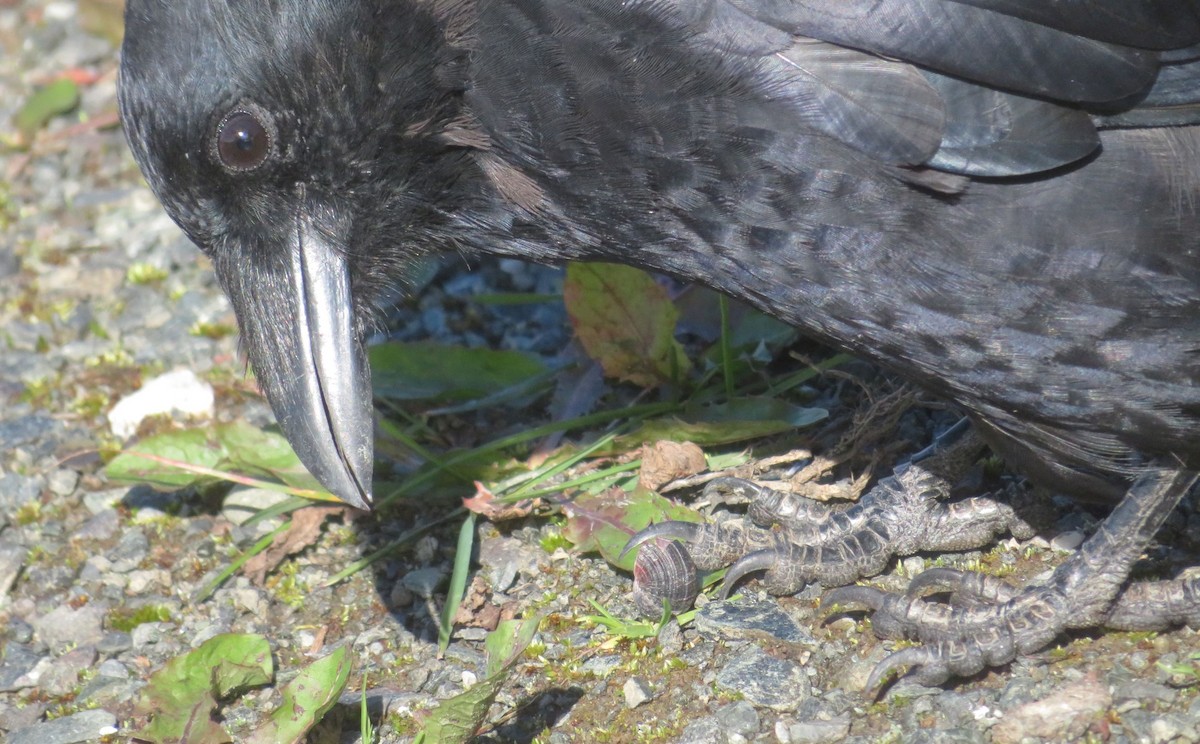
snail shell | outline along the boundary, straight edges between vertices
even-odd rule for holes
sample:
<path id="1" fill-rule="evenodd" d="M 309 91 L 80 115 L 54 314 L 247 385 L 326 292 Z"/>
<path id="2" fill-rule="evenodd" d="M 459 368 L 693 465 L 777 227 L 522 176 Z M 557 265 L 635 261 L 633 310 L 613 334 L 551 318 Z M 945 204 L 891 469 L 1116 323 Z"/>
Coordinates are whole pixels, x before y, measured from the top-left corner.
<path id="1" fill-rule="evenodd" d="M 691 607 L 700 590 L 700 583 L 697 569 L 683 542 L 658 538 L 641 545 L 634 565 L 633 600 L 644 617 L 658 618 L 662 616 L 663 600 L 667 600 L 672 613 L 684 612 Z"/>

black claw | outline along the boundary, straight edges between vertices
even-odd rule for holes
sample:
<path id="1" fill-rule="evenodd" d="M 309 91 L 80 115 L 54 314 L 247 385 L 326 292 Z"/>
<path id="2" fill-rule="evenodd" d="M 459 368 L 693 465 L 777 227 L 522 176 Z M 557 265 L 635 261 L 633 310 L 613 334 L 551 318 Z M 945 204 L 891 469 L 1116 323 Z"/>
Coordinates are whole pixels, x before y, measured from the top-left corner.
<path id="1" fill-rule="evenodd" d="M 967 574 L 957 569 L 940 567 L 926 570 L 912 579 L 905 593 L 911 598 L 922 596 L 926 590 L 932 589 L 942 591 L 957 591 L 961 589 Z"/>
<path id="2" fill-rule="evenodd" d="M 674 538 L 693 543 L 699 539 L 702 525 L 696 523 L 671 520 L 650 525 L 631 537 L 619 555 L 619 560 L 623 560 L 631 550 L 650 540 L 657 538 Z"/>
<path id="3" fill-rule="evenodd" d="M 891 654 L 876 664 L 868 678 L 864 691 L 872 698 L 878 698 L 882 688 L 889 680 L 893 674 L 898 678 L 904 674 L 904 670 L 914 667 L 923 667 L 933 661 L 930 650 L 923 646 L 916 646 L 903 649 Z M 929 684 L 937 684 L 931 677 Z"/>
<path id="4" fill-rule="evenodd" d="M 777 564 L 778 554 L 774 549 L 763 549 L 747 554 L 729 567 L 724 578 L 719 596 L 722 600 L 727 599 L 735 585 L 743 578 L 750 573 L 761 570 L 767 570 L 772 568 Z"/>
<path id="5" fill-rule="evenodd" d="M 834 589 L 826 593 L 819 607 L 819 612 L 826 613 L 832 610 L 835 606 L 847 609 L 855 609 L 864 608 L 873 611 L 877 611 L 881 608 L 888 593 L 873 587 L 857 585 L 851 585 Z"/>

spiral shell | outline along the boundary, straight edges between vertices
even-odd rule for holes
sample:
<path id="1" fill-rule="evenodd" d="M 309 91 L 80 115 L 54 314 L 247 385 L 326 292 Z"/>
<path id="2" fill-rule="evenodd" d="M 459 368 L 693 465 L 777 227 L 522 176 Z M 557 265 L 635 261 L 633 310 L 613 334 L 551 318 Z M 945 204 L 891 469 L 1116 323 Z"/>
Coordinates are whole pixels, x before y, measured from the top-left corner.
<path id="1" fill-rule="evenodd" d="M 691 607 L 700 590 L 699 574 L 684 544 L 675 540 L 655 539 L 641 545 L 633 570 L 633 600 L 644 617 L 657 618 L 662 617 L 663 599 L 667 600 L 672 613 L 684 612 Z"/>

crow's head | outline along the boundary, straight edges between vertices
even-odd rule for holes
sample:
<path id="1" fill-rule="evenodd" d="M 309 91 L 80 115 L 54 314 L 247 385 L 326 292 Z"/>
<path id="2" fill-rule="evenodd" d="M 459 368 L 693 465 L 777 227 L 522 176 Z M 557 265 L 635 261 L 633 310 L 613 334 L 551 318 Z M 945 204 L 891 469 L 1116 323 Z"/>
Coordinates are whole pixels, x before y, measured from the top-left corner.
<path id="1" fill-rule="evenodd" d="M 372 415 L 369 372 L 362 337 L 412 256 L 452 246 L 445 225 L 461 202 L 471 198 L 468 145 L 461 133 L 463 54 L 455 42 L 470 29 L 454 2 L 378 2 L 370 0 L 128 0 L 120 82 L 121 113 L 132 150 L 149 183 L 172 217 L 210 258 L 236 312 L 246 352 L 284 432 L 310 471 L 332 492 L 352 505 L 367 509 L 371 501 Z"/>

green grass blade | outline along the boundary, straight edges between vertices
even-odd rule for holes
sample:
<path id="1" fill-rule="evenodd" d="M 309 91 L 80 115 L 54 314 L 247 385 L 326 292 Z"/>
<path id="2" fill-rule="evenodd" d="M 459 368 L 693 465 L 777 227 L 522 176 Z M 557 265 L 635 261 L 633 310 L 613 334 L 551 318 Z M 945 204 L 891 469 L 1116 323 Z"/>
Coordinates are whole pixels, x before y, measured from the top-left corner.
<path id="1" fill-rule="evenodd" d="M 455 560 L 445 605 L 443 609 L 439 631 L 439 655 L 445 651 L 449 644 L 455 618 L 466 591 L 471 556 L 475 535 L 476 513 L 469 512 L 461 528 L 456 548 Z"/>

